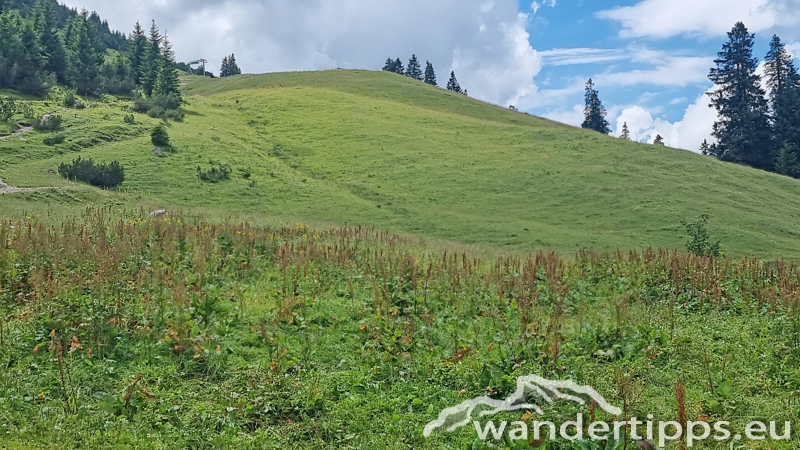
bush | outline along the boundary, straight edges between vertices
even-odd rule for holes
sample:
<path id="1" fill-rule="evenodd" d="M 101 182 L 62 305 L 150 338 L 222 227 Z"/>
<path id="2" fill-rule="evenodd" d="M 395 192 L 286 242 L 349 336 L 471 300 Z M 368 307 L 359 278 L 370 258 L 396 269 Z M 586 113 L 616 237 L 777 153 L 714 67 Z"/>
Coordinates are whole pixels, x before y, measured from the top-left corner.
<path id="1" fill-rule="evenodd" d="M 37 117 L 33 119 L 33 128 L 38 131 L 54 131 L 60 128 L 63 121 L 62 117 L 56 114 L 46 115 Z"/>
<path id="2" fill-rule="evenodd" d="M 7 98 L 0 98 L 0 122 L 5 122 L 9 120 L 16 112 L 16 103 L 13 99 Z"/>
<path id="3" fill-rule="evenodd" d="M 97 187 L 108 188 L 115 187 L 121 184 L 124 180 L 124 168 L 118 161 L 114 161 L 109 164 L 96 164 L 90 159 L 84 160 L 79 157 L 70 164 L 63 163 L 59 165 L 58 173 L 69 180 L 85 182 Z"/>
<path id="4" fill-rule="evenodd" d="M 202 181 L 214 183 L 224 180 L 230 179 L 231 170 L 230 166 L 223 162 L 215 163 L 211 160 L 212 167 L 208 170 L 204 171 L 199 167 L 197 168 L 198 176 Z"/>
<path id="5" fill-rule="evenodd" d="M 132 114 L 128 115 L 125 115 L 123 121 L 124 119 L 124 123 L 129 124 L 135 124 L 135 116 Z"/>
<path id="6" fill-rule="evenodd" d="M 183 112 L 179 107 L 181 103 L 180 97 L 174 94 L 170 94 L 165 96 L 157 96 L 145 97 L 138 93 L 134 97 L 133 111 L 149 115 L 150 117 L 171 120 L 182 120 L 184 116 Z"/>
<path id="7" fill-rule="evenodd" d="M 720 241 L 712 242 L 707 226 L 709 216 L 703 213 L 699 218 L 692 221 L 688 221 L 682 220 L 681 223 L 686 229 L 689 235 L 689 239 L 686 244 L 687 251 L 699 256 L 703 256 L 716 257 L 722 254 Z"/>
<path id="8" fill-rule="evenodd" d="M 58 135 L 49 136 L 44 139 L 43 142 L 46 145 L 51 146 L 63 143 L 65 140 L 65 136 L 62 134 L 56 134 Z"/>
<path id="9" fill-rule="evenodd" d="M 65 96 L 63 101 L 63 105 L 68 108 L 72 108 L 75 107 L 78 100 L 73 92 L 68 92 Z"/>
<path id="10" fill-rule="evenodd" d="M 166 128 L 163 124 L 159 124 L 152 130 L 151 135 L 151 141 L 154 146 L 161 147 L 170 147 L 170 139 Z"/>

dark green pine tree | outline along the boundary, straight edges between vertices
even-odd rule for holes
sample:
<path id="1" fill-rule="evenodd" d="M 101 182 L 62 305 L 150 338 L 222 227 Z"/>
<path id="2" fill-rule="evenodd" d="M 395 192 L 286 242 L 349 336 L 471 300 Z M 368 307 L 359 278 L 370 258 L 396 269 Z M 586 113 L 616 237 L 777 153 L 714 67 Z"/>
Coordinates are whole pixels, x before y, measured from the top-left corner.
<path id="1" fill-rule="evenodd" d="M 129 40 L 128 56 L 131 68 L 131 73 L 134 81 L 138 86 L 141 82 L 142 74 L 142 65 L 144 58 L 147 45 L 147 39 L 144 31 L 139 22 L 137 21 L 131 34 Z"/>
<path id="2" fill-rule="evenodd" d="M 397 61 L 389 57 L 386 61 L 384 67 L 381 69 L 384 71 L 393 72 L 397 72 Z"/>
<path id="3" fill-rule="evenodd" d="M 664 146 L 665 144 L 663 138 L 660 134 L 657 134 L 654 140 L 653 145 L 657 145 Z"/>
<path id="4" fill-rule="evenodd" d="M 161 51 L 162 38 L 160 32 L 154 19 L 152 22 L 148 40 L 145 49 L 140 67 L 140 83 L 144 91 L 148 96 L 152 95 L 159 72 L 162 67 L 162 49 Z"/>
<path id="5" fill-rule="evenodd" d="M 794 177 L 798 177 L 798 160 L 796 148 L 786 142 L 781 148 L 778 153 L 775 167 L 775 171 L 780 174 Z"/>
<path id="6" fill-rule="evenodd" d="M 462 91 L 460 84 L 458 82 L 455 74 L 454 71 L 451 71 L 450 77 L 448 81 L 446 86 L 447 90 L 459 93 L 463 92 Z"/>
<path id="7" fill-rule="evenodd" d="M 88 11 L 84 9 L 73 21 L 72 27 L 71 40 L 69 44 L 68 69 L 68 77 L 72 85 L 76 88 L 78 92 L 85 95 L 92 93 L 96 90 L 99 67 L 103 60 L 103 56 L 96 51 L 98 39 L 94 26 L 89 20 Z"/>
<path id="8" fill-rule="evenodd" d="M 228 75 L 230 76 L 237 75 L 241 74 L 241 70 L 238 65 L 236 61 L 235 54 L 231 54 L 229 58 L 228 59 L 229 66 L 228 71 Z"/>
<path id="9" fill-rule="evenodd" d="M 426 61 L 426 65 L 423 82 L 434 86 L 438 86 L 437 83 L 436 76 L 433 65 L 428 61 Z"/>
<path id="10" fill-rule="evenodd" d="M 622 130 L 620 136 L 620 138 L 627 140 L 631 140 L 630 132 L 626 122 L 624 122 Z"/>
<path id="11" fill-rule="evenodd" d="M 161 65 L 153 90 L 154 94 L 159 96 L 176 95 L 180 100 L 180 85 L 178 72 L 176 68 L 175 55 L 171 44 L 166 35 L 162 38 L 162 56 L 160 59 Z"/>
<path id="12" fill-rule="evenodd" d="M 405 75 L 414 79 L 419 80 L 423 80 L 423 73 L 419 62 L 415 54 L 413 54 L 409 61 L 405 73 Z"/>
<path id="13" fill-rule="evenodd" d="M 589 79 L 586 85 L 584 114 L 585 118 L 582 124 L 582 128 L 596 131 L 600 133 L 607 134 L 611 133 L 610 125 L 606 118 L 607 112 L 599 98 L 598 92 L 595 88 L 592 79 Z"/>
<path id="14" fill-rule="evenodd" d="M 227 77 L 230 75 L 229 63 L 229 59 L 228 56 L 225 56 L 221 64 L 220 72 L 219 76 L 220 78 Z"/>
<path id="15" fill-rule="evenodd" d="M 55 11 L 53 0 L 37 0 L 34 9 L 34 29 L 38 38 L 38 43 L 44 62 L 43 69 L 56 75 L 59 82 L 66 83 L 66 76 L 67 56 L 65 47 L 58 33 L 58 18 Z"/>
<path id="16" fill-rule="evenodd" d="M 398 74 L 403 75 L 405 74 L 405 72 L 403 64 L 400 59 L 401 58 L 397 58 L 395 61 L 394 68 L 394 72 Z"/>
<path id="17" fill-rule="evenodd" d="M 705 156 L 710 155 L 711 146 L 710 145 L 707 140 L 708 139 L 704 139 L 704 140 L 700 147 L 700 153 Z"/>
<path id="18" fill-rule="evenodd" d="M 723 160 L 736 162 L 767 170 L 773 170 L 775 165 L 771 146 L 772 132 L 769 120 L 767 102 L 760 84 L 760 78 L 755 72 L 759 60 L 752 54 L 754 34 L 749 33 L 743 22 L 738 22 L 728 34 L 729 39 L 715 61 L 716 67 L 711 69 L 709 79 L 716 84 L 716 89 L 709 93 L 712 105 L 717 111 L 719 119 L 713 126 L 713 134 L 717 139 L 717 143 L 711 146 L 711 153 Z"/>
<path id="19" fill-rule="evenodd" d="M 775 35 L 772 39 L 769 51 L 765 59 L 765 68 L 766 84 L 769 91 L 769 103 L 774 139 L 774 147 L 783 161 L 776 161 L 776 171 L 787 175 L 796 176 L 796 172 L 789 174 L 784 166 L 793 159 L 798 159 L 797 151 L 800 147 L 800 77 L 791 57 L 786 50 L 779 37 Z M 783 164 L 782 168 L 778 168 L 778 163 Z M 784 155 L 787 151 L 790 155 Z"/>

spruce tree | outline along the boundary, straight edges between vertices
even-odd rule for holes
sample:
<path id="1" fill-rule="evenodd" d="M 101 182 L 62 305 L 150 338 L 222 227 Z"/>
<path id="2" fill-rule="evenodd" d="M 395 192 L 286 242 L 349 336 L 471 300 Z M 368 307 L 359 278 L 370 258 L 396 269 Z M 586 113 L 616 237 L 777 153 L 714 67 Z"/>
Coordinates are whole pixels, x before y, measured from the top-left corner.
<path id="1" fill-rule="evenodd" d="M 41 51 L 44 61 L 43 70 L 55 74 L 60 82 L 66 82 L 66 74 L 67 56 L 65 47 L 58 33 L 58 20 L 52 0 L 37 0 L 34 9 L 34 29 L 38 38 L 38 45 Z"/>
<path id="2" fill-rule="evenodd" d="M 627 140 L 630 140 L 631 138 L 629 129 L 627 125 L 627 122 L 624 122 L 620 138 Z"/>
<path id="3" fill-rule="evenodd" d="M 383 71 L 394 72 L 395 72 L 395 62 L 390 56 L 386 61 L 384 66 L 382 69 Z"/>
<path id="4" fill-rule="evenodd" d="M 775 165 L 771 149 L 772 133 L 769 121 L 767 102 L 760 84 L 760 78 L 755 72 L 759 60 L 752 54 L 754 34 L 749 33 L 743 22 L 738 22 L 728 34 L 728 40 L 714 62 L 716 66 L 710 70 L 709 79 L 716 84 L 716 89 L 709 93 L 712 105 L 717 111 L 719 119 L 714 125 L 712 134 L 717 138 L 717 143 L 711 146 L 711 153 L 723 160 L 736 162 L 771 171 Z"/>
<path id="5" fill-rule="evenodd" d="M 228 59 L 228 76 L 238 75 L 242 73 L 236 61 L 235 55 L 233 54 L 232 53 Z"/>
<path id="6" fill-rule="evenodd" d="M 398 57 L 395 61 L 394 72 L 398 74 L 403 75 L 405 74 L 403 63 L 401 61 Z"/>
<path id="7" fill-rule="evenodd" d="M 657 134 L 654 140 L 653 145 L 661 145 L 661 146 L 665 145 L 663 138 L 660 134 Z"/>
<path id="8" fill-rule="evenodd" d="M 71 40 L 69 44 L 69 79 L 78 92 L 86 95 L 94 92 L 100 65 L 103 59 L 102 55 L 96 52 L 97 44 L 97 35 L 94 26 L 88 19 L 88 11 L 84 9 L 73 21 L 72 27 Z"/>
<path id="9" fill-rule="evenodd" d="M 798 177 L 798 164 L 797 149 L 790 144 L 785 143 L 778 152 L 778 156 L 776 162 L 775 171 L 780 174 L 794 177 Z"/>
<path id="10" fill-rule="evenodd" d="M 769 104 L 771 115 L 771 121 L 774 132 L 774 144 L 779 153 L 783 151 L 784 145 L 788 145 L 789 151 L 800 148 L 800 90 L 800 77 L 791 57 L 786 50 L 779 37 L 775 35 L 772 39 L 769 51 L 765 59 L 765 68 L 766 84 L 769 91 Z"/>
<path id="11" fill-rule="evenodd" d="M 414 79 L 422 81 L 423 77 L 423 73 L 419 62 L 415 54 L 413 54 L 409 61 L 405 73 L 405 75 Z"/>
<path id="12" fill-rule="evenodd" d="M 454 71 L 451 71 L 450 77 L 448 81 L 446 86 L 447 90 L 452 91 L 459 93 L 463 92 L 462 91 L 461 87 L 458 82 L 455 74 Z"/>
<path id="13" fill-rule="evenodd" d="M 708 142 L 706 138 L 704 140 L 700 147 L 700 153 L 705 156 L 711 155 L 710 154 L 711 147 Z"/>
<path id="14" fill-rule="evenodd" d="M 141 73 L 140 77 L 141 85 L 147 95 L 152 95 L 155 84 L 160 70 L 162 66 L 161 58 L 162 58 L 161 48 L 162 38 L 155 21 L 153 19 L 150 30 L 148 41 L 146 45 L 141 65 Z"/>
<path id="15" fill-rule="evenodd" d="M 428 61 L 426 61 L 426 69 L 425 69 L 423 82 L 430 85 L 437 86 L 436 76 L 433 65 Z"/>
<path id="16" fill-rule="evenodd" d="M 154 85 L 153 93 L 160 96 L 175 95 L 180 99 L 179 80 L 179 76 L 175 66 L 175 57 L 172 45 L 165 34 L 162 41 L 162 51 L 160 60 L 161 64 L 156 81 Z"/>
<path id="17" fill-rule="evenodd" d="M 144 57 L 147 44 L 147 39 L 139 21 L 137 21 L 131 34 L 129 40 L 128 58 L 130 62 L 132 76 L 134 81 L 138 86 L 141 82 L 142 74 L 142 64 Z"/>
<path id="18" fill-rule="evenodd" d="M 600 133 L 607 134 L 611 133 L 610 125 L 606 118 L 607 112 L 599 98 L 598 92 L 595 88 L 592 79 L 589 79 L 586 85 L 584 114 L 585 118 L 582 124 L 582 128 L 596 131 Z"/>
<path id="19" fill-rule="evenodd" d="M 229 76 L 230 72 L 229 64 L 229 60 L 228 56 L 225 56 L 222 61 L 219 76 L 220 78 L 227 77 Z"/>

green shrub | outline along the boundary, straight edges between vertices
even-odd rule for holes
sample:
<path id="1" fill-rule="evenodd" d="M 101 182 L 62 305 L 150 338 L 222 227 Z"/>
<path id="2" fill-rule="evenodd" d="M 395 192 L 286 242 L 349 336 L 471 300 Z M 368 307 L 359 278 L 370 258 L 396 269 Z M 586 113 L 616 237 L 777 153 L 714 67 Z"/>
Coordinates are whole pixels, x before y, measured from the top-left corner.
<path id="1" fill-rule="evenodd" d="M 62 117 L 56 114 L 46 115 L 37 117 L 33 119 L 33 128 L 38 131 L 54 131 L 60 128 L 63 121 Z"/>
<path id="2" fill-rule="evenodd" d="M 163 124 L 159 124 L 152 130 L 151 135 L 151 140 L 152 144 L 158 147 L 170 147 L 170 139 L 166 128 Z"/>
<path id="3" fill-rule="evenodd" d="M 44 137 L 43 143 L 46 145 L 51 146 L 63 143 L 65 140 L 65 136 L 62 134 L 56 134 L 58 135 L 49 136 L 45 138 Z"/>
<path id="4" fill-rule="evenodd" d="M 12 99 L 8 98 L 0 98 L 0 122 L 5 122 L 9 120 L 16 114 L 17 106 L 16 102 Z"/>
<path id="5" fill-rule="evenodd" d="M 74 93 L 72 92 L 68 92 L 65 96 L 63 101 L 63 105 L 68 108 L 72 108 L 75 107 L 78 101 Z"/>
<path id="6" fill-rule="evenodd" d="M 215 163 L 210 160 L 212 167 L 204 172 L 199 166 L 197 169 L 198 176 L 202 181 L 214 183 L 224 180 L 230 179 L 231 167 L 227 164 L 223 162 Z"/>
<path id="7" fill-rule="evenodd" d="M 714 242 L 711 240 L 710 233 L 707 227 L 709 216 L 703 213 L 699 218 L 691 221 L 682 220 L 681 222 L 689 235 L 689 239 L 686 243 L 686 250 L 696 255 L 715 257 L 722 255 L 720 240 Z"/>
<path id="8" fill-rule="evenodd" d="M 124 119 L 124 123 L 129 124 L 135 124 L 135 116 L 132 114 L 128 115 L 125 115 L 123 121 Z"/>
<path id="9" fill-rule="evenodd" d="M 180 97 L 175 94 L 171 94 L 164 96 L 157 96 L 145 97 L 137 93 L 134 98 L 133 110 L 140 113 L 146 114 L 151 117 L 169 120 L 174 120 L 178 121 L 183 120 L 184 113 L 180 108 L 181 101 Z"/>
<path id="10" fill-rule="evenodd" d="M 114 161 L 108 164 L 96 164 L 90 159 L 84 160 L 79 157 L 70 164 L 63 163 L 59 165 L 58 172 L 62 177 L 75 181 L 82 181 L 98 187 L 107 188 L 115 187 L 121 184 L 124 180 L 124 168 L 118 161 Z"/>

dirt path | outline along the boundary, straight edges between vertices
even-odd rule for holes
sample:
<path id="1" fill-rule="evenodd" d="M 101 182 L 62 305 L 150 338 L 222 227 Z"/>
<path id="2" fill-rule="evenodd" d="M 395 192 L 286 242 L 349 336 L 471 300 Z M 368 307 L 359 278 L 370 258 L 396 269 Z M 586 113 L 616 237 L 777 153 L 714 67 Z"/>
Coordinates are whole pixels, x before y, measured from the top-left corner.
<path id="1" fill-rule="evenodd" d="M 19 192 L 29 192 L 38 190 L 43 188 L 20 188 L 6 184 L 1 178 L 0 180 L 0 194 L 14 193 Z"/>
<path id="2" fill-rule="evenodd" d="M 18 130 L 9 135 L 4 136 L 0 136 L 0 140 L 1 140 L 13 137 L 18 136 L 28 131 L 33 130 L 33 126 L 23 126 Z"/>

